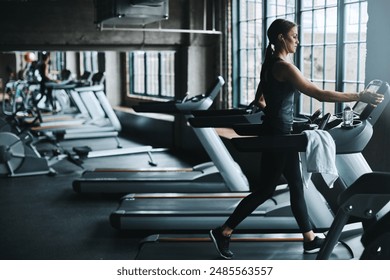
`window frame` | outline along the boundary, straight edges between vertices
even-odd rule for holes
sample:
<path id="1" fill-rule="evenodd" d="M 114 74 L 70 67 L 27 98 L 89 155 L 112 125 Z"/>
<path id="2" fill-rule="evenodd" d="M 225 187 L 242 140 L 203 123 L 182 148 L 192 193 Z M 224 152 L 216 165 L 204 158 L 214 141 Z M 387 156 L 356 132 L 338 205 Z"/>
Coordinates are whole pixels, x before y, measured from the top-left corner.
<path id="1" fill-rule="evenodd" d="M 336 7 L 337 11 L 336 42 L 335 72 L 334 81 L 335 87 L 331 89 L 344 92 L 347 84 L 355 84 L 356 91 L 360 91 L 364 88 L 365 78 L 365 72 L 361 72 L 361 60 L 360 55 L 363 46 L 366 51 L 367 35 L 364 41 L 361 37 L 361 31 L 362 24 L 367 24 L 360 16 L 362 12 L 362 5 L 368 5 L 366 0 L 340 0 L 333 4 L 336 1 L 323 0 L 323 4 L 315 7 L 315 1 L 312 0 L 310 8 L 304 9 L 303 1 L 295 0 L 295 9 L 293 19 L 300 27 L 302 23 L 302 15 L 304 11 L 311 10 L 313 11 L 321 9 L 325 11 L 331 7 Z M 232 74 L 233 78 L 233 103 L 233 107 L 239 107 L 249 105 L 242 102 L 243 98 L 242 87 L 241 83 L 242 77 L 240 73 L 242 65 L 240 58 L 240 52 L 242 48 L 240 45 L 240 12 L 240 1 L 233 0 L 232 23 L 232 31 L 233 45 L 233 60 L 233 70 Z M 359 5 L 358 30 L 357 34 L 358 38 L 356 41 L 349 41 L 345 40 L 346 28 L 346 11 L 350 6 L 348 5 Z M 283 16 L 280 12 L 275 15 L 271 15 L 267 9 L 270 4 L 269 1 L 262 0 L 262 15 L 261 19 L 262 29 L 262 37 L 261 52 L 263 58 L 267 43 L 266 32 L 268 25 L 274 18 L 284 16 L 291 20 L 292 13 L 286 12 Z M 357 51 L 357 56 L 356 61 L 358 69 L 356 71 L 356 79 L 351 81 L 346 79 L 346 69 L 345 63 L 347 55 L 345 51 L 348 44 L 355 44 Z M 302 51 L 304 46 L 301 45 L 303 32 L 299 32 L 300 40 L 300 44 L 294 58 L 295 65 L 302 70 L 303 62 L 303 55 Z M 296 112 L 301 113 L 309 114 L 317 109 L 310 105 L 310 112 L 304 112 L 302 105 L 302 98 L 298 97 Z M 337 113 L 341 111 L 344 105 L 341 103 L 335 103 L 333 113 Z M 322 71 L 322 77 L 319 81 L 323 89 L 326 82 L 325 77 L 325 67 Z M 325 61 L 327 42 L 324 40 L 323 44 L 324 48 L 323 53 L 323 61 Z M 273 2 L 277 5 L 283 2 L 287 5 L 288 0 L 276 0 Z M 326 30 L 328 26 L 324 24 L 324 36 L 326 36 Z M 324 112 L 324 103 L 321 103 Z M 257 0 L 247 0 L 248 2 Z M 309 102 L 313 102 L 312 97 Z M 256 76 L 260 74 L 255 73 Z"/>
<path id="2" fill-rule="evenodd" d="M 141 51 L 135 50 L 126 52 L 126 73 L 127 79 L 126 86 L 127 98 L 133 98 L 165 100 L 173 100 L 175 97 L 175 82 L 176 75 L 175 71 L 176 55 L 176 50 L 147 50 Z M 143 73 L 139 74 L 139 75 L 143 76 L 143 92 L 137 92 L 137 83 L 135 79 L 136 74 L 134 70 L 136 62 L 135 58 L 137 53 L 143 55 Z M 156 55 L 157 61 L 157 67 L 154 69 L 149 69 L 155 65 L 149 59 L 153 60 L 152 55 Z M 156 77 L 157 75 L 158 82 L 154 84 L 149 80 Z M 152 86 L 158 89 L 153 93 L 149 92 Z M 167 55 L 169 61 L 164 60 Z M 168 87 L 170 92 L 165 93 Z M 168 82 L 164 84 L 164 80 Z M 165 61 L 168 63 L 164 65 Z"/>
<path id="3" fill-rule="evenodd" d="M 88 71 L 89 72 L 93 74 L 99 72 L 99 62 L 98 58 L 99 56 L 99 52 L 97 51 L 83 51 L 81 52 L 80 53 L 80 63 L 82 72 Z"/>

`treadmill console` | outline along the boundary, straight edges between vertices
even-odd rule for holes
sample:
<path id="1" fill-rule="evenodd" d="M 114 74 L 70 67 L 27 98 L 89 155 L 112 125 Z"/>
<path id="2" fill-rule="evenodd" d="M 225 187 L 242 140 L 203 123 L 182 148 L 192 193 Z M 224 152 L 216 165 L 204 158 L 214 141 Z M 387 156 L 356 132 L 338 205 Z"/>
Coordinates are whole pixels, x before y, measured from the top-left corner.
<path id="1" fill-rule="evenodd" d="M 378 80 L 373 80 L 367 86 L 365 90 L 379 93 L 384 95 L 384 100 L 375 107 L 369 104 L 359 101 L 355 104 L 353 108 L 356 118 L 354 121 L 355 125 L 347 128 L 342 126 L 340 121 L 338 125 L 329 129 L 328 131 L 334 139 L 336 144 L 336 153 L 338 154 L 355 153 L 362 152 L 371 138 L 373 131 L 373 126 L 379 118 L 390 100 L 390 86 L 385 82 Z"/>
<path id="2" fill-rule="evenodd" d="M 383 111 L 389 101 L 390 91 L 388 83 L 384 82 L 380 80 L 373 80 L 366 86 L 365 91 L 375 92 L 384 95 L 384 99 L 382 103 L 379 104 L 375 107 L 370 104 L 365 103 L 360 101 L 356 102 L 353 108 L 355 115 L 359 117 L 360 120 L 367 120 L 373 125 L 374 125 Z"/>

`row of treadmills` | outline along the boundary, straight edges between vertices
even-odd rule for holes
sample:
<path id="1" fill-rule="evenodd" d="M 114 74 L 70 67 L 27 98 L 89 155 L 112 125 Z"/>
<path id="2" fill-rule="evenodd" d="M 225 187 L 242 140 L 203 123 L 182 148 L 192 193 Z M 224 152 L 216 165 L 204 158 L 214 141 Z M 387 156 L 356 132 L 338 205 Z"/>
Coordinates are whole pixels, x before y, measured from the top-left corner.
<path id="1" fill-rule="evenodd" d="M 59 161 L 66 159 L 78 164 L 82 159 L 139 153 L 149 153 L 154 149 L 150 146 L 132 147 L 123 147 L 119 140 L 118 136 L 122 128 L 119 119 L 110 104 L 104 92 L 104 84 L 87 85 L 81 86 L 71 81 L 50 84 L 57 104 L 58 112 L 44 112 L 45 97 L 41 94 L 39 86 L 22 80 L 7 82 L 5 92 L 2 96 L 2 110 L 3 116 L 0 120 L 0 137 L 2 149 L 0 153 L 3 159 L 0 165 L 0 175 L 15 177 L 46 174 L 52 174 L 56 171 L 51 167 Z M 63 150 L 61 143 L 68 140 L 87 139 L 94 139 L 97 138 L 114 138 L 116 145 L 115 149 L 93 151 L 88 146 L 74 147 L 72 153 Z M 59 148 L 49 156 L 45 156 L 36 148 L 38 143 L 50 142 Z"/>
<path id="2" fill-rule="evenodd" d="M 137 258 L 166 258 L 166 251 L 172 252 L 172 259 L 189 251 L 200 251 L 189 258 L 207 258 L 198 245 L 208 243 L 204 233 L 225 221 L 238 203 L 251 190 L 248 181 L 240 167 L 234 160 L 214 128 L 217 127 L 230 127 L 245 137 L 238 137 L 231 140 L 237 150 L 243 152 L 260 152 L 267 149 L 285 149 L 305 152 L 307 140 L 302 133 L 271 138 L 257 135 L 263 112 L 254 110 L 208 111 L 224 83 L 220 76 L 215 85 L 205 95 L 201 95 L 179 101 L 162 103 L 143 103 L 133 109 L 139 112 L 180 113 L 185 116 L 212 161 L 185 170 L 181 169 L 119 170 L 102 169 L 87 171 L 73 183 L 74 191 L 81 193 L 127 193 L 120 201 L 118 208 L 110 216 L 110 224 L 118 230 L 134 232 L 145 231 L 151 234 L 142 243 Z M 340 194 L 350 192 L 350 197 L 346 198 L 346 203 L 360 206 L 373 217 L 380 218 L 376 214 L 385 215 L 388 209 L 389 191 L 384 189 L 380 195 L 375 192 L 386 186 L 387 174 L 373 172 L 361 153 L 371 138 L 373 131 L 373 126 L 381 115 L 389 100 L 390 89 L 388 84 L 374 79 L 366 89 L 385 94 L 385 100 L 375 108 L 362 102 L 357 102 L 353 108 L 355 115 L 353 127 L 349 128 L 343 127 L 340 118 L 335 117 L 330 120 L 329 114 L 318 120 L 318 126 L 328 131 L 336 142 L 336 163 L 339 173 L 339 178 L 331 190 L 319 174 L 313 175 L 309 188 L 304 191 L 312 223 L 316 232 L 327 234 L 327 244 L 316 257 L 320 259 L 344 259 L 355 258 L 361 255 L 364 247 L 360 238 L 365 230 L 360 219 L 367 219 L 367 215 L 362 216 L 351 211 L 352 205 L 340 210 Z M 290 253 L 279 258 L 303 258 L 298 227 L 290 209 L 288 186 L 279 186 L 275 196 L 262 205 L 251 215 L 241 223 L 237 229 L 238 234 L 233 244 L 263 244 L 271 242 L 272 254 L 280 248 L 292 248 Z M 302 127 L 302 118 L 297 118 L 297 127 Z M 367 188 L 373 193 L 365 193 Z M 332 226 L 337 229 L 328 231 Z M 353 189 L 360 191 L 354 194 Z M 356 216 L 353 220 L 348 217 Z"/>
<path id="3" fill-rule="evenodd" d="M 372 171 L 362 154 L 373 133 L 373 127 L 390 101 L 390 86 L 385 82 L 374 80 L 366 88 L 384 95 L 384 101 L 376 107 L 358 101 L 353 108 L 355 116 L 352 127 L 344 128 L 340 117 L 327 114 L 321 118 L 317 115 L 309 117 L 302 116 L 296 119 L 297 132 L 287 136 L 267 137 L 258 135 L 262 113 L 254 108 L 242 110 L 209 110 L 224 84 L 223 77 L 218 77 L 214 85 L 204 94 L 169 102 L 144 102 L 133 108 L 138 112 L 183 114 L 207 153 L 211 161 L 188 168 L 176 168 L 153 167 L 149 169 L 98 169 L 86 171 L 72 183 L 74 191 L 81 194 L 124 194 L 117 208 L 109 217 L 111 226 L 118 230 L 126 232 L 143 232 L 148 234 L 140 244 L 136 259 L 206 259 L 215 258 L 215 253 L 206 234 L 209 230 L 223 223 L 241 200 L 255 186 L 250 186 L 245 174 L 236 162 L 216 131 L 216 127 L 230 127 L 240 136 L 230 139 L 236 151 L 248 153 L 259 152 L 271 149 L 305 151 L 307 140 L 301 130 L 317 127 L 328 131 L 336 142 L 336 165 L 340 174 L 332 189 L 328 187 L 320 174 L 313 174 L 309 188 L 305 189 L 305 196 L 312 224 L 316 232 L 326 236 L 325 245 L 316 256 L 303 254 L 301 235 L 290 208 L 288 186 L 279 185 L 273 198 L 268 200 L 240 224 L 232 241 L 232 250 L 238 253 L 236 258 L 279 259 L 352 259 L 360 258 L 377 259 L 389 258 L 389 211 L 390 191 L 386 188 L 390 181 L 390 174 Z M 104 110 L 111 110 L 102 90 L 71 89 L 76 97 L 71 94 L 72 100 L 84 99 L 83 92 L 90 92 L 89 97 L 98 102 Z M 75 129 L 74 135 L 90 132 L 88 126 L 84 129 L 72 128 L 55 130 L 38 127 L 36 131 L 43 131 L 50 136 L 71 137 L 71 130 Z M 150 152 L 153 148 L 148 147 L 137 152 Z M 115 117 L 115 113 L 104 112 L 105 116 Z M 112 151 L 105 156 L 117 155 Z"/>

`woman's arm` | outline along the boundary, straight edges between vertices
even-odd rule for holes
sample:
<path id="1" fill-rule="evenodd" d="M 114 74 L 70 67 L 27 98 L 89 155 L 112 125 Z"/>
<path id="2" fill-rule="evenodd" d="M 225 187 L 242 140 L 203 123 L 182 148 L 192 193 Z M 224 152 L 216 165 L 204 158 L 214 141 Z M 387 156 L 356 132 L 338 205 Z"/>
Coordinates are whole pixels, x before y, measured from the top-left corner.
<path id="1" fill-rule="evenodd" d="M 50 75 L 49 66 L 50 65 L 44 64 L 44 68 L 43 70 L 44 74 L 44 78 L 46 82 L 50 82 L 59 83 L 60 81 L 56 79 L 52 79 Z"/>
<path id="2" fill-rule="evenodd" d="M 282 61 L 275 64 L 273 71 L 274 76 L 277 80 L 282 81 L 287 81 L 293 84 L 295 88 L 301 92 L 306 95 L 314 98 L 321 102 L 349 102 L 356 101 L 360 100 L 367 103 L 378 104 L 384 99 L 382 95 L 370 92 L 352 93 L 345 93 L 336 91 L 328 90 L 323 90 L 319 88 L 313 83 L 307 80 L 299 70 L 296 66 L 290 63 Z"/>
<path id="3" fill-rule="evenodd" d="M 259 83 L 257 89 L 255 97 L 255 101 L 254 99 L 256 105 L 260 108 L 264 109 L 266 105 L 265 101 L 261 88 L 261 83 Z"/>
<path id="4" fill-rule="evenodd" d="M 44 66 L 44 75 L 46 79 L 46 80 L 50 81 L 51 80 L 49 74 L 49 68 L 47 64 L 44 64 L 43 68 Z"/>

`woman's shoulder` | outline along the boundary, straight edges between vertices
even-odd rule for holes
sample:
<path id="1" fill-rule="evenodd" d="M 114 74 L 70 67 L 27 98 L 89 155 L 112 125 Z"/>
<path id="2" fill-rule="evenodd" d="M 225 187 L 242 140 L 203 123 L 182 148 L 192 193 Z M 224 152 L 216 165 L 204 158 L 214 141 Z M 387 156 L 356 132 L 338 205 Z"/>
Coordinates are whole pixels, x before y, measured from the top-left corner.
<path id="1" fill-rule="evenodd" d="M 294 66 L 293 64 L 287 61 L 282 59 L 283 58 L 275 58 L 274 65 L 281 67 L 289 67 Z"/>
<path id="2" fill-rule="evenodd" d="M 291 74 L 297 71 L 299 71 L 297 67 L 292 63 L 284 60 L 282 59 L 278 59 L 280 60 L 275 61 L 274 66 L 274 71 L 279 72 L 285 73 L 287 74 Z"/>
<path id="3" fill-rule="evenodd" d="M 295 65 L 291 63 L 281 59 L 274 63 L 273 70 L 275 77 L 279 77 L 279 80 L 286 80 L 286 76 L 287 77 L 293 74 L 297 69 Z"/>

